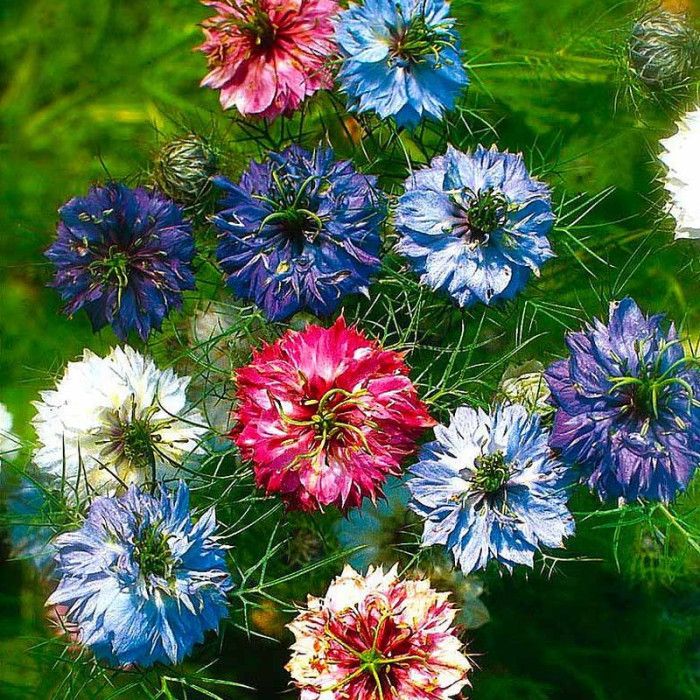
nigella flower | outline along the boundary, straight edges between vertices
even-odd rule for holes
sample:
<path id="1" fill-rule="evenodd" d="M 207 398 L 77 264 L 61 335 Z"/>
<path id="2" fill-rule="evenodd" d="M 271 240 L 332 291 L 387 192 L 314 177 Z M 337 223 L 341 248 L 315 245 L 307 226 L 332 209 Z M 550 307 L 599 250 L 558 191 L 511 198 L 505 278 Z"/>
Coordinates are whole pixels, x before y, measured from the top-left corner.
<path id="1" fill-rule="evenodd" d="M 85 350 L 82 361 L 69 363 L 55 390 L 42 392 L 34 420 L 39 446 L 34 455 L 35 464 L 79 496 L 94 490 L 105 493 L 135 483 L 152 483 L 156 480 L 175 477 L 200 450 L 201 438 L 206 431 L 200 413 L 188 404 L 186 392 L 190 379 L 178 377 L 171 369 L 160 371 L 151 359 L 128 347 L 116 347 L 105 359 Z"/>
<path id="2" fill-rule="evenodd" d="M 78 627 L 77 641 L 90 649 L 96 658 L 117 666 L 136 664 L 147 667 L 159 662 L 180 663 L 203 638 L 206 632 L 217 629 L 220 621 L 227 616 L 227 592 L 233 587 L 225 561 L 225 549 L 215 534 L 217 528 L 214 510 L 209 510 L 195 523 L 189 508 L 189 491 L 182 481 L 175 492 L 163 491 L 157 498 L 133 486 L 122 497 L 99 497 L 94 500 L 84 525 L 78 530 L 62 534 L 55 539 L 58 585 L 46 604 L 59 606 L 68 625 Z"/>
<path id="3" fill-rule="evenodd" d="M 381 267 L 379 227 L 385 214 L 384 202 L 375 189 L 376 178 L 357 173 L 349 161 L 334 161 L 332 150 L 320 148 L 310 153 L 295 145 L 279 154 L 272 153 L 264 164 L 252 162 L 237 186 L 221 176 L 214 181 L 227 193 L 221 203 L 223 209 L 213 220 L 221 234 L 216 256 L 226 274 L 228 286 L 235 295 L 252 300 L 263 309 L 271 320 L 284 319 L 304 308 L 320 316 L 333 313 L 348 293 L 366 291 L 372 274 Z"/>
<path id="4" fill-rule="evenodd" d="M 554 255 L 547 237 L 554 219 L 548 187 L 530 176 L 521 156 L 478 146 L 473 153 L 463 153 L 449 146 L 445 156 L 435 157 L 428 168 L 418 171 L 405 182 L 406 191 L 399 199 L 396 215 L 396 226 L 401 236 L 397 248 L 421 276 L 421 281 L 432 289 L 445 291 L 463 308 L 479 301 L 486 304 L 503 299 L 511 299 L 523 289 L 531 274 L 539 275 L 541 265 Z"/>
<path id="5" fill-rule="evenodd" d="M 515 404 L 498 408 L 490 414 L 467 407 L 457 409 L 449 426 L 435 427 L 436 440 L 423 447 L 418 463 L 409 470 L 416 477 L 408 482 L 413 498 L 409 506 L 425 521 L 423 540 L 425 546 L 442 545 L 452 552 L 456 564 L 466 573 L 485 567 L 491 558 L 497 560 L 510 570 L 517 564 L 533 565 L 534 553 L 542 547 L 562 547 L 564 538 L 574 532 L 574 521 L 567 507 L 567 470 L 553 458 L 548 447 L 549 433 L 541 428 L 539 415 L 529 414 L 525 406 Z"/>
<path id="6" fill-rule="evenodd" d="M 203 23 L 205 42 L 198 48 L 207 55 L 209 72 L 200 84 L 219 90 L 221 106 L 226 110 L 235 106 L 242 115 L 273 118 L 296 110 L 304 99 L 320 89 L 332 87 L 332 79 L 326 67 L 327 60 L 335 53 L 332 19 L 338 9 L 337 0 L 203 0 L 203 4 L 213 8 L 217 14 Z"/>
<path id="7" fill-rule="evenodd" d="M 697 360 L 686 354 L 673 326 L 665 331 L 661 315 L 646 317 L 631 298 L 611 303 L 609 322 L 605 324 L 597 319 L 581 332 L 571 334 L 567 341 L 571 356 L 553 364 L 546 373 L 556 410 L 551 446 L 560 451 L 565 462 L 583 468 L 588 485 L 604 500 L 621 498 L 631 502 L 640 497 L 669 502 L 678 491 L 686 488 L 700 462 L 700 373 Z"/>
<path id="8" fill-rule="evenodd" d="M 670 198 L 666 209 L 675 221 L 675 239 L 700 239 L 700 174 L 697 167 L 698 157 L 700 150 L 700 106 L 684 115 L 676 126 L 678 131 L 673 135 L 659 142 L 663 149 L 659 157 L 667 170 L 664 180 L 664 186 Z"/>
<path id="9" fill-rule="evenodd" d="M 457 696 L 469 683 L 467 677 L 472 668 L 454 628 L 455 609 L 449 600 L 449 594 L 435 591 L 428 580 L 400 580 L 395 566 L 385 573 L 383 568 L 370 567 L 364 577 L 347 565 L 341 575 L 333 580 L 323 598 L 309 596 L 307 607 L 288 626 L 295 637 L 292 657 L 287 666 L 295 684 L 301 691 L 301 700 L 390 700 L 446 700 Z"/>
<path id="10" fill-rule="evenodd" d="M 66 301 L 65 313 L 72 315 L 82 308 L 86 310 L 95 332 L 109 324 L 120 339 L 125 340 L 130 331 L 135 330 L 144 341 L 153 329 L 160 330 L 163 320 L 173 308 L 182 308 L 182 291 L 196 288 L 191 265 L 195 250 L 190 224 L 184 220 L 180 208 L 162 195 L 139 188 L 132 190 L 120 183 L 110 183 L 104 186 L 92 188 L 87 197 L 74 197 L 59 210 L 60 220 L 57 231 L 57 240 L 46 250 L 46 256 L 56 268 L 55 280 L 51 283 Z"/>
<path id="11" fill-rule="evenodd" d="M 365 497 L 376 499 L 387 476 L 399 474 L 401 461 L 414 451 L 417 439 L 433 422 L 417 395 L 401 353 L 385 350 L 356 330 L 347 327 L 341 316 L 330 329 L 310 325 L 302 332 L 289 331 L 273 345 L 268 345 L 255 354 L 251 363 L 236 372 L 239 404 L 233 436 L 244 458 L 253 462 L 258 485 L 269 493 L 280 493 L 290 508 L 311 510 L 333 505 L 345 510 L 359 505 Z"/>
<path id="12" fill-rule="evenodd" d="M 3 460 L 13 460 L 17 455 L 21 446 L 19 439 L 13 431 L 14 418 L 5 405 L 0 402 L 0 465 Z"/>
<path id="13" fill-rule="evenodd" d="M 347 94 L 351 108 L 361 112 L 373 110 L 383 119 L 394 116 L 398 126 L 413 126 L 425 117 L 440 120 L 445 111 L 453 109 L 460 94 L 469 81 L 463 67 L 458 33 L 454 29 L 454 20 L 449 15 L 449 4 L 443 0 L 367 0 L 361 5 L 353 4 L 339 15 L 336 32 L 342 63 L 338 76 L 342 91 Z"/>

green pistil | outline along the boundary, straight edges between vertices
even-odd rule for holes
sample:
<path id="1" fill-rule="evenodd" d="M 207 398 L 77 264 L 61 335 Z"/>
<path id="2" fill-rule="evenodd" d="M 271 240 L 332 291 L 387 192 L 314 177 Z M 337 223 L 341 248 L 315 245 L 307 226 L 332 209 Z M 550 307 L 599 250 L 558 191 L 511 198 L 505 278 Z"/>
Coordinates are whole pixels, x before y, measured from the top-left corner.
<path id="1" fill-rule="evenodd" d="M 428 56 L 433 55 L 438 61 L 440 52 L 444 47 L 453 46 L 448 32 L 442 27 L 430 27 L 423 16 L 418 16 L 410 20 L 403 33 L 395 37 L 392 49 L 393 56 L 398 59 L 414 63 L 420 63 Z"/>
<path id="2" fill-rule="evenodd" d="M 138 564 L 140 572 L 145 579 L 151 576 L 168 579 L 172 572 L 172 553 L 168 543 L 168 536 L 153 527 L 144 529 L 134 547 L 134 561 Z"/>
<path id="3" fill-rule="evenodd" d="M 93 278 L 97 278 L 104 282 L 111 281 L 115 281 L 120 290 L 128 285 L 128 272 L 130 265 L 130 256 L 126 253 L 120 250 L 115 246 L 111 246 L 107 254 L 103 259 L 92 262 L 89 267 L 90 272 Z"/>
<path id="4" fill-rule="evenodd" d="M 274 44 L 277 36 L 277 32 L 268 15 L 264 13 L 256 3 L 250 3 L 249 7 L 250 11 L 248 17 L 244 20 L 235 21 L 235 23 L 244 33 L 253 38 L 257 46 L 263 49 L 270 49 Z"/>
<path id="5" fill-rule="evenodd" d="M 659 419 L 659 410 L 663 403 L 665 390 L 669 387 L 675 385 L 681 387 L 688 397 L 689 407 L 695 402 L 693 388 L 687 381 L 679 377 L 667 376 L 668 372 L 661 376 L 625 377 L 608 377 L 612 385 L 609 393 L 615 393 L 625 389 L 629 389 L 630 401 L 627 407 L 640 417 L 648 419 Z"/>
<path id="6" fill-rule="evenodd" d="M 136 465 L 152 467 L 155 462 L 154 445 L 154 438 L 151 425 L 146 421 L 142 420 L 132 419 L 132 421 L 124 425 L 121 438 L 122 442 L 124 455 L 129 462 Z"/>
<path id="7" fill-rule="evenodd" d="M 494 453 L 483 455 L 477 458 L 476 463 L 477 469 L 474 477 L 474 481 L 478 488 L 488 494 L 494 493 L 501 489 L 508 480 L 510 476 L 510 468 L 505 462 L 505 457 L 502 451 L 498 451 Z"/>
<path id="8" fill-rule="evenodd" d="M 453 197 L 454 201 L 463 210 L 464 222 L 456 227 L 455 234 L 463 236 L 470 245 L 477 246 L 487 242 L 493 232 L 504 227 L 507 222 L 509 203 L 504 194 L 489 188 L 478 192 L 474 192 L 468 188 Z"/>

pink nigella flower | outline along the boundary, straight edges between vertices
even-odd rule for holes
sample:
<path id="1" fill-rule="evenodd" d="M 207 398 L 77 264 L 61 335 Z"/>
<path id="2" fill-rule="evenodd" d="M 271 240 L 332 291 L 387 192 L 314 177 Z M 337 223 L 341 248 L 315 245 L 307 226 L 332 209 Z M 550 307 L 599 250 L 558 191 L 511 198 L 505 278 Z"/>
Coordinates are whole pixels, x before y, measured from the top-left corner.
<path id="1" fill-rule="evenodd" d="M 202 23 L 206 41 L 197 48 L 207 55 L 209 71 L 201 84 L 220 90 L 221 105 L 225 110 L 235 106 L 241 114 L 272 118 L 297 109 L 303 100 L 320 89 L 332 87 L 332 79 L 324 64 L 336 50 L 332 20 L 339 8 L 336 0 L 202 0 L 203 4 L 214 8 L 218 14 Z"/>
<path id="2" fill-rule="evenodd" d="M 324 599 L 309 596 L 308 607 L 288 625 L 295 636 L 292 657 L 287 667 L 301 693 L 300 700 L 447 700 L 456 696 L 469 682 L 466 678 L 472 667 L 452 626 L 456 611 L 448 600 L 449 594 L 438 592 L 431 588 L 429 580 L 403 581 L 398 578 L 396 566 L 385 574 L 382 568 L 370 568 L 364 577 L 347 565 L 341 576 L 332 581 Z"/>
<path id="3" fill-rule="evenodd" d="M 300 332 L 289 331 L 273 345 L 266 346 L 256 354 L 249 365 L 237 371 L 238 397 L 237 424 L 231 435 L 241 450 L 243 457 L 253 462 L 258 485 L 268 492 L 281 493 L 290 508 L 311 510 L 332 504 L 343 510 L 358 506 L 365 497 L 376 499 L 387 476 L 399 474 L 401 460 L 412 453 L 424 429 L 434 425 L 409 378 L 402 354 L 384 349 L 355 329 L 349 328 L 341 316 L 329 330 L 312 324 Z"/>

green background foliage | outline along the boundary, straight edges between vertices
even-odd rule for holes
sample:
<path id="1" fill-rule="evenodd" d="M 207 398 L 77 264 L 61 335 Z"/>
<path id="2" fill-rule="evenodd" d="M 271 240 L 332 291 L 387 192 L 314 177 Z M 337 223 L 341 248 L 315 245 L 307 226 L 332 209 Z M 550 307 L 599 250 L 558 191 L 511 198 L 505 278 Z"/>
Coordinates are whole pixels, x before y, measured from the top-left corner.
<path id="1" fill-rule="evenodd" d="M 462 317 L 438 300 L 438 330 L 410 329 L 419 338 L 410 359 L 428 396 L 446 410 L 464 401 L 487 402 L 505 365 L 535 357 L 546 363 L 563 351 L 563 333 L 591 316 L 604 314 L 609 299 L 630 293 L 648 312 L 668 312 L 696 344 L 700 333 L 698 244 L 672 241 L 672 232 L 662 216 L 657 140 L 673 132 L 674 111 L 643 101 L 634 109 L 621 84 L 618 47 L 628 30 L 635 3 L 609 0 L 453 0 L 453 6 L 471 67 L 473 84 L 459 116 L 449 126 L 451 140 L 464 149 L 480 141 L 525 153 L 532 167 L 555 187 L 555 201 L 563 203 L 554 245 L 559 257 L 513 306 Z M 116 342 L 110 331 L 92 335 L 86 316 L 61 317 L 59 295 L 45 286 L 51 273 L 41 254 L 52 239 L 58 206 L 93 183 L 111 177 L 132 182 L 146 169 L 161 137 L 186 126 L 215 131 L 226 141 L 234 175 L 259 151 L 219 108 L 216 93 L 198 88 L 205 59 L 191 50 L 201 41 L 197 25 L 208 13 L 196 0 L 0 0 L 0 384 L 0 399 L 15 414 L 17 432 L 31 444 L 31 402 L 85 346 L 103 354 Z M 700 695 L 700 556 L 694 548 L 696 489 L 681 499 L 674 514 L 637 511 L 579 518 L 579 531 L 562 562 L 510 577 L 488 572 L 484 597 L 492 621 L 467 635 L 479 669 L 473 676 L 473 700 L 621 700 L 646 698 L 687 699 Z M 41 641 L 48 636 L 42 609 L 45 592 L 24 562 L 4 561 L 0 566 L 0 698 L 106 697 L 103 690 L 74 681 L 57 691 L 68 661 L 56 661 Z M 286 689 L 287 639 L 265 642 L 234 631 L 227 639 L 219 661 L 207 675 L 257 686 L 258 692 L 217 686 L 223 698 L 272 698 Z M 387 302 L 361 304 L 349 312 L 394 344 L 406 344 L 412 337 L 403 325 L 423 302 L 422 293 L 396 260 L 388 263 L 388 273 L 372 289 L 373 300 L 384 294 Z M 455 357 L 465 367 L 454 385 L 437 380 L 429 347 L 452 337 L 459 322 L 470 341 L 468 354 Z M 395 192 L 407 165 L 372 143 L 367 154 L 352 153 Z M 338 119 L 327 97 L 320 96 L 314 109 L 332 137 Z M 425 136 L 402 141 L 417 165 L 424 159 Z M 596 509 L 596 502 L 586 494 L 576 495 L 572 508 L 581 515 Z M 327 578 L 307 580 L 290 595 L 302 601 L 305 585 L 320 595 Z M 141 690 L 117 680 L 123 697 L 140 697 Z M 411 301 L 403 305 L 401 293 L 413 285 Z M 205 697 L 190 688 L 187 697 Z"/>

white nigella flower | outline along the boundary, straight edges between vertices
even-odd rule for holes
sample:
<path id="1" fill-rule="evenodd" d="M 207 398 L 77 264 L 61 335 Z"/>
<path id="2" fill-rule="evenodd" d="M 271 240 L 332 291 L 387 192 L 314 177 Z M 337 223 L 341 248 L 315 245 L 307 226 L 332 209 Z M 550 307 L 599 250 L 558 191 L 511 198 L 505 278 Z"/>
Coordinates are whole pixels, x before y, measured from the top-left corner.
<path id="1" fill-rule="evenodd" d="M 18 437 L 12 432 L 13 426 L 13 417 L 5 405 L 0 402 L 0 461 L 3 459 L 11 460 L 16 456 L 20 446 Z"/>
<path id="2" fill-rule="evenodd" d="M 34 423 L 40 445 L 34 456 L 36 465 L 53 477 L 65 479 L 67 487 L 81 494 L 91 491 L 110 493 L 132 483 L 141 484 L 181 476 L 177 469 L 201 451 L 201 438 L 206 431 L 201 414 L 188 405 L 186 393 L 190 378 L 177 376 L 171 369 L 160 371 L 151 359 L 128 347 L 116 347 L 104 359 L 86 350 L 81 361 L 69 363 L 55 390 L 42 392 Z"/>
<path id="3" fill-rule="evenodd" d="M 700 170 L 698 166 L 700 159 L 700 107 L 685 115 L 677 125 L 678 129 L 674 135 L 660 142 L 664 150 L 659 157 L 668 170 L 663 185 L 671 197 L 666 210 L 676 220 L 676 239 L 685 238 L 696 239 L 700 238 Z"/>

